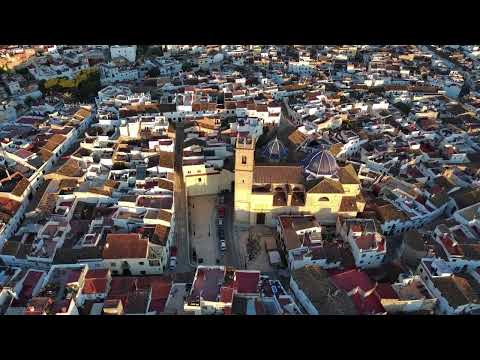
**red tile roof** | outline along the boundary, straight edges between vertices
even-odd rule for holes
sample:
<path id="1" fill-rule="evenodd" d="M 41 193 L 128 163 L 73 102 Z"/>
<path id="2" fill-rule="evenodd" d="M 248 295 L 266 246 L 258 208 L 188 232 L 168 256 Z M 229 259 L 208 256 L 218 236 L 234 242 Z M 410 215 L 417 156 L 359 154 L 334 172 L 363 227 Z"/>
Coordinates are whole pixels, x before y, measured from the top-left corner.
<path id="1" fill-rule="evenodd" d="M 222 287 L 220 290 L 220 302 L 228 303 L 232 303 L 233 299 L 233 293 L 234 289 L 231 287 Z"/>
<path id="2" fill-rule="evenodd" d="M 19 306 L 25 306 L 26 304 L 31 298 L 33 294 L 33 291 L 36 286 L 44 273 L 37 271 L 29 271 L 23 282 L 23 287 L 18 295 L 18 299 L 16 299 L 12 302 L 12 306 L 16 307 Z"/>
<path id="3" fill-rule="evenodd" d="M 130 233 L 132 234 L 107 234 L 107 243 L 103 251 L 103 259 L 118 259 L 141 258 L 146 258 L 148 250 L 148 240 L 140 238 L 140 234 Z"/>
<path id="4" fill-rule="evenodd" d="M 234 289 L 239 293 L 258 293 L 258 288 L 260 276 L 260 271 L 239 271 L 235 271 Z"/>
<path id="5" fill-rule="evenodd" d="M 360 314 L 368 315 L 373 314 L 380 314 L 386 312 L 382 305 L 380 301 L 376 295 L 372 293 L 371 295 L 364 297 L 359 293 L 356 293 L 351 296 L 351 298 Z"/>
<path id="6" fill-rule="evenodd" d="M 110 269 L 90 269 L 87 273 L 85 278 L 87 279 L 98 278 L 105 278 L 108 276 L 109 270 Z"/>
<path id="7" fill-rule="evenodd" d="M 33 155 L 33 153 L 29 151 L 24 149 L 20 149 L 14 154 L 16 155 L 24 159 L 25 159 Z"/>
<path id="8" fill-rule="evenodd" d="M 358 286 L 365 292 L 370 290 L 374 288 L 375 284 L 371 280 L 366 273 L 355 269 L 354 270 L 346 271 L 335 275 L 331 277 L 331 279 L 335 285 L 343 290 L 349 292 L 353 289 Z"/>
<path id="9" fill-rule="evenodd" d="M 86 279 L 84 285 L 82 292 L 82 293 L 87 294 L 96 294 L 105 293 L 107 289 L 108 280 L 105 278 L 95 278 L 93 279 Z"/>
<path id="10" fill-rule="evenodd" d="M 376 284 L 372 282 L 366 273 L 358 270 L 354 269 L 331 276 L 331 279 L 338 288 L 347 292 L 350 296 L 356 307 L 358 312 L 362 314 L 375 314 L 384 313 L 385 311 L 380 301 L 381 296 L 376 291 Z M 380 291 L 385 293 L 389 289 L 382 288 Z"/>
<path id="11" fill-rule="evenodd" d="M 378 296 L 383 299 L 399 299 L 398 295 L 393 288 L 391 284 L 387 283 L 378 283 L 375 291 Z"/>

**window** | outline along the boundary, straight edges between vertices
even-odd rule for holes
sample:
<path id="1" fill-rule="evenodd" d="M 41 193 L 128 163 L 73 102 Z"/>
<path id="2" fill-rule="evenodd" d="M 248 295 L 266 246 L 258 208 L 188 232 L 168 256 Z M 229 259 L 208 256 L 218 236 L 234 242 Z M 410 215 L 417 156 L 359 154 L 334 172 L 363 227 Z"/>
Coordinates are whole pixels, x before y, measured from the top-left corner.
<path id="1" fill-rule="evenodd" d="M 115 276 L 116 274 L 117 276 L 118 272 L 117 270 L 113 270 L 112 272 Z"/>
<path id="2" fill-rule="evenodd" d="M 144 275 L 147 273 L 144 271 L 140 271 L 141 274 Z"/>
<path id="3" fill-rule="evenodd" d="M 362 258 L 366 256 L 365 252 L 363 255 L 362 253 Z"/>
<path id="4" fill-rule="evenodd" d="M 317 201 L 324 202 L 329 202 L 329 198 L 327 197 L 322 197 Z"/>
<path id="5" fill-rule="evenodd" d="M 139 265 L 144 265 L 144 262 L 139 262 Z"/>
<path id="6" fill-rule="evenodd" d="M 201 178 L 198 178 L 198 179 L 199 184 L 202 180 Z"/>
<path id="7" fill-rule="evenodd" d="M 247 164 L 247 157 L 246 156 L 242 156 L 242 164 Z"/>
<path id="8" fill-rule="evenodd" d="M 114 262 L 112 262 L 111 265 L 111 267 L 116 267 L 116 263 Z"/>

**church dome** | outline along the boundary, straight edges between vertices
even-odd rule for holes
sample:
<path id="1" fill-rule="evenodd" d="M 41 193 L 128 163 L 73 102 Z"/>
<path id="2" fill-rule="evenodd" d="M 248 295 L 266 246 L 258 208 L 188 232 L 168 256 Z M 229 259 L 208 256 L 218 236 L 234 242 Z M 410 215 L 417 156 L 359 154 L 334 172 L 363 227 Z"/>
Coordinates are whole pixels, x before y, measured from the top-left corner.
<path id="1" fill-rule="evenodd" d="M 287 150 L 283 143 L 276 137 L 270 141 L 264 148 L 262 152 L 264 157 L 268 160 L 271 161 L 278 161 L 280 160 L 286 156 L 288 151 Z"/>
<path id="2" fill-rule="evenodd" d="M 316 153 L 312 156 L 305 169 L 307 173 L 314 177 L 332 176 L 336 175 L 339 168 L 335 158 L 328 150 L 323 150 Z"/>

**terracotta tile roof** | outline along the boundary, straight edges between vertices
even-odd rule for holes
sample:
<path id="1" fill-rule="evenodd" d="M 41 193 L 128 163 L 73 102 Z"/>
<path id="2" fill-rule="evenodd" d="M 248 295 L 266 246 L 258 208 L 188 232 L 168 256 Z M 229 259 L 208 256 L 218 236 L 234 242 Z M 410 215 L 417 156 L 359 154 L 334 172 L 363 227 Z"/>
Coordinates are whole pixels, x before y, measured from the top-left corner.
<path id="1" fill-rule="evenodd" d="M 73 117 L 78 120 L 83 120 L 87 117 L 90 116 L 91 113 L 92 112 L 84 108 L 80 108 L 74 115 Z"/>
<path id="2" fill-rule="evenodd" d="M 21 149 L 17 151 L 16 150 L 15 155 L 20 157 L 24 159 L 25 159 L 33 155 L 33 153 L 29 151 L 24 149 Z"/>
<path id="3" fill-rule="evenodd" d="M 480 202 L 480 189 L 468 188 L 463 188 L 461 189 L 456 191 L 450 194 L 450 195 L 455 201 L 457 205 L 458 209 L 462 209 Z"/>
<path id="4" fill-rule="evenodd" d="M 148 167 L 152 167 L 159 166 L 161 167 L 173 169 L 174 165 L 174 154 L 175 153 L 171 152 L 160 151 L 157 155 L 152 156 L 148 158 Z"/>
<path id="5" fill-rule="evenodd" d="M 21 180 L 20 180 L 12 191 L 11 193 L 16 196 L 20 197 L 25 191 L 29 185 L 31 183 L 24 177 L 22 177 Z"/>
<path id="6" fill-rule="evenodd" d="M 333 193 L 344 193 L 343 185 L 339 182 L 328 178 L 324 178 L 319 180 L 314 180 L 308 183 L 306 188 L 308 193 L 330 194 Z"/>
<path id="7" fill-rule="evenodd" d="M 171 221 L 172 215 L 173 214 L 163 209 L 160 209 L 158 213 L 158 219 L 165 221 L 170 223 Z"/>
<path id="8" fill-rule="evenodd" d="M 52 156 L 52 152 L 44 148 L 41 148 L 37 153 L 37 154 L 42 161 L 45 162 L 49 160 Z M 44 164 L 39 164 L 41 165 L 37 167 L 39 167 Z M 31 159 L 29 162 L 30 163 Z"/>
<path id="9" fill-rule="evenodd" d="M 0 211 L 1 211 L 7 215 L 11 216 L 16 213 L 21 204 L 20 202 L 11 199 L 0 197 Z"/>
<path id="10" fill-rule="evenodd" d="M 47 142 L 43 147 L 45 149 L 52 152 L 66 140 L 66 137 L 63 135 L 59 134 L 55 134 L 49 138 Z"/>
<path id="11" fill-rule="evenodd" d="M 298 130 L 294 130 L 288 137 L 289 141 L 295 145 L 297 145 L 297 146 L 303 143 L 307 138 L 307 136 Z"/>
<path id="12" fill-rule="evenodd" d="M 107 244 L 106 244 L 102 254 L 104 259 L 118 259 L 141 258 L 146 258 L 148 250 L 148 240 L 140 238 L 140 234 L 129 233 L 131 234 L 113 234 L 111 233 L 107 235 Z"/>
<path id="13" fill-rule="evenodd" d="M 142 290 L 137 290 L 133 292 L 128 294 L 126 301 L 125 308 L 125 314 L 145 314 L 148 310 L 148 304 L 150 299 L 151 289 Z"/>
<path id="14" fill-rule="evenodd" d="M 256 111 L 259 112 L 268 112 L 268 110 L 267 105 L 263 104 L 258 104 L 256 107 Z"/>
<path id="15" fill-rule="evenodd" d="M 56 172 L 57 174 L 70 177 L 81 177 L 84 173 L 84 172 L 77 161 L 73 159 L 69 159 L 66 163 L 61 166 Z"/>
<path id="16" fill-rule="evenodd" d="M 76 188 L 78 184 L 78 180 L 76 179 L 62 179 L 59 184 L 58 186 L 59 190 Z"/>
<path id="17" fill-rule="evenodd" d="M 342 143 L 338 143 L 331 145 L 329 150 L 330 152 L 333 156 L 337 156 L 337 155 L 343 148 L 344 144 Z"/>
<path id="18" fill-rule="evenodd" d="M 237 105 L 236 107 L 236 102 L 234 101 L 225 101 L 224 103 L 225 109 L 236 109 Z"/>
<path id="19" fill-rule="evenodd" d="M 341 212 L 357 212 L 358 210 L 356 200 L 356 198 L 352 196 L 344 196 L 342 199 L 339 210 Z"/>
<path id="20" fill-rule="evenodd" d="M 399 210 L 392 205 L 391 204 L 387 204 L 387 205 L 380 206 L 376 208 L 376 212 L 380 217 L 382 221 L 386 221 L 395 220 L 397 219 L 402 221 L 408 219 L 408 216 L 403 212 Z"/>
<path id="21" fill-rule="evenodd" d="M 165 179 L 159 179 L 158 182 L 158 187 L 168 190 L 173 191 L 174 185 L 174 183 Z"/>
<path id="22" fill-rule="evenodd" d="M 338 170 L 337 175 L 339 179 L 342 184 L 360 184 L 360 181 L 355 170 L 351 164 L 348 164 L 344 167 L 340 167 Z"/>
<path id="23" fill-rule="evenodd" d="M 235 277 L 234 284 L 234 289 L 239 293 L 258 293 L 259 289 L 258 289 L 260 277 L 260 271 L 244 271 L 236 270 L 234 276 Z"/>
<path id="24" fill-rule="evenodd" d="M 166 246 L 167 240 L 171 229 L 170 227 L 159 224 L 158 223 L 155 227 L 154 233 L 152 239 L 152 243 L 159 245 Z"/>
<path id="25" fill-rule="evenodd" d="M 108 277 L 109 271 L 109 269 L 89 269 L 85 277 L 87 279 L 100 278 L 104 278 Z"/>
<path id="26" fill-rule="evenodd" d="M 197 120 L 196 123 L 199 126 L 207 129 L 214 130 L 218 128 L 219 128 L 220 125 L 216 123 L 216 119 L 210 118 L 202 118 L 204 119 Z"/>
<path id="27" fill-rule="evenodd" d="M 304 182 L 303 171 L 303 167 L 295 165 L 260 165 L 254 167 L 253 176 L 253 183 L 280 183 L 297 184 L 301 184 Z"/>
<path id="28" fill-rule="evenodd" d="M 292 277 L 299 287 L 305 294 L 309 300 L 321 315 L 355 315 L 358 313 L 352 300 L 344 290 L 339 290 L 330 279 L 328 273 L 319 266 L 313 265 L 307 265 L 305 267 L 293 270 Z"/>
<path id="29" fill-rule="evenodd" d="M 107 179 L 104 184 L 104 186 L 105 186 L 116 189 L 119 187 L 120 183 L 117 181 L 109 179 Z"/>
<path id="30" fill-rule="evenodd" d="M 107 288 L 108 280 L 105 278 L 92 278 L 88 279 L 85 279 L 84 286 L 82 290 L 83 295 L 84 294 L 96 294 L 105 293 Z"/>
<path id="31" fill-rule="evenodd" d="M 92 187 L 88 189 L 88 192 L 95 194 L 97 194 L 107 196 L 111 196 L 113 192 L 112 189 L 113 188 L 105 187 L 102 188 L 98 187 Z"/>
<path id="32" fill-rule="evenodd" d="M 455 308 L 467 304 L 480 304 L 479 285 L 476 280 L 466 274 L 454 275 L 446 277 L 435 277 L 431 279 L 434 285 L 451 306 Z"/>

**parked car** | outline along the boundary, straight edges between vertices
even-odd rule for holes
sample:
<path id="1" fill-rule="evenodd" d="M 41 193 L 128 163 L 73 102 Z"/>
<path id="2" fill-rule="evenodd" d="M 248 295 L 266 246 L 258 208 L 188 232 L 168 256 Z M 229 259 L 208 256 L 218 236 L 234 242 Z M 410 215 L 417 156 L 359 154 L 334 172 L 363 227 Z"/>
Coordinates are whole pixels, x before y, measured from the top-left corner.
<path id="1" fill-rule="evenodd" d="M 223 195 L 221 195 L 218 197 L 219 203 L 219 204 L 223 205 L 225 200 Z"/>
<path id="2" fill-rule="evenodd" d="M 218 210 L 218 217 L 222 219 L 225 217 L 225 208 L 223 207 L 219 207 Z"/>
<path id="3" fill-rule="evenodd" d="M 220 249 L 221 251 L 225 251 L 226 249 L 226 244 L 224 240 L 221 240 L 220 243 Z"/>
<path id="4" fill-rule="evenodd" d="M 223 226 L 224 224 L 224 219 L 222 218 L 218 218 L 217 221 L 217 226 Z"/>
<path id="5" fill-rule="evenodd" d="M 177 262 L 176 257 L 172 257 L 171 256 L 170 261 L 169 267 L 170 271 L 174 271 L 176 267 Z"/>

